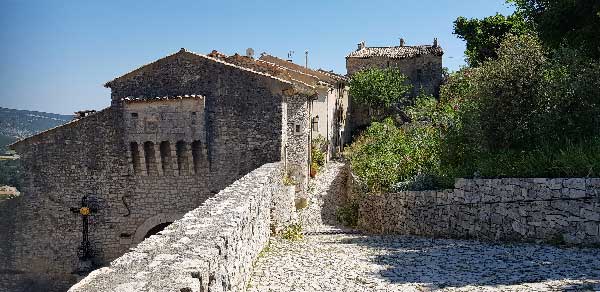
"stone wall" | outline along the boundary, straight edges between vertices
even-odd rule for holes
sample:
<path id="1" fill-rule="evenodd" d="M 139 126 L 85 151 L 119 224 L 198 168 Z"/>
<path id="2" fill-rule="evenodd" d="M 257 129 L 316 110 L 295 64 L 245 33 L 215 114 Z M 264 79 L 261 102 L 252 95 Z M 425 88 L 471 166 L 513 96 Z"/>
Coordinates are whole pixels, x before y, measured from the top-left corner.
<path id="1" fill-rule="evenodd" d="M 302 199 L 306 200 L 306 206 L 298 210 L 298 216 L 304 231 L 310 232 L 319 230 L 322 225 L 337 225 L 337 210 L 347 202 L 347 198 L 349 183 L 349 169 L 344 163 L 336 161 L 330 161 L 315 178 L 310 181 L 308 191 Z M 299 205 L 303 204 L 299 201 Z"/>
<path id="2" fill-rule="evenodd" d="M 10 244 L 7 250 L 0 253 L 0 279 L 14 279 L 13 285 L 25 291 L 65 291 L 76 279 L 74 273 L 78 266 L 77 250 L 82 238 L 81 216 L 70 211 L 70 207 L 79 207 L 83 196 L 90 195 L 98 199 L 101 208 L 93 217 L 90 227 L 90 236 L 98 259 L 113 258 L 124 252 L 128 246 L 120 246 L 119 232 L 133 232 L 121 230 L 119 224 L 128 218 L 122 216 L 128 211 L 121 200 L 127 188 L 127 162 L 125 154 L 127 150 L 122 141 L 121 113 L 118 109 L 110 108 L 87 117 L 48 131 L 23 141 L 15 146 L 21 157 L 21 164 L 24 170 L 23 175 L 22 195 L 14 201 L 12 216 L 4 212 L 0 213 L 0 221 L 11 225 L 12 233 L 10 238 L 0 237 L 1 245 Z M 0 291 L 21 291 L 1 285 Z"/>
<path id="3" fill-rule="evenodd" d="M 577 244 L 600 244 L 600 178 L 576 178 L 564 179 L 524 178 L 520 179 L 509 178 L 505 179 L 458 179 L 454 190 L 430 191 L 409 191 L 369 196 L 361 199 L 359 224 L 361 228 L 376 233 L 406 234 L 437 237 L 468 238 L 487 240 L 531 241 Z"/>
<path id="4" fill-rule="evenodd" d="M 0 213 L 0 222 L 8 222 L 5 230 L 15 230 L 11 237 L 1 237 L 0 278 L 0 291 L 20 291 L 5 287 L 3 283 L 14 283 L 22 290 L 64 291 L 76 281 L 80 264 L 77 253 L 82 237 L 81 216 L 69 209 L 79 206 L 83 195 L 93 196 L 100 210 L 91 216 L 89 236 L 94 253 L 93 266 L 101 266 L 120 256 L 160 225 L 164 226 L 179 218 L 239 178 L 265 163 L 281 161 L 287 122 L 283 90 L 286 84 L 275 79 L 182 51 L 126 78 L 112 81 L 113 104 L 110 108 L 21 141 L 14 146 L 21 158 L 25 174 L 21 199 L 17 200 L 14 213 Z M 170 163 L 163 163 L 160 145 L 166 141 L 170 142 Z M 177 149 L 177 142 L 185 142 L 180 156 Z M 178 96 L 196 95 L 192 98 L 171 99 Z"/>
<path id="5" fill-rule="evenodd" d="M 288 96 L 286 101 L 287 113 L 287 126 L 285 155 L 286 167 L 288 171 L 287 175 L 296 183 L 296 193 L 301 194 L 305 192 L 309 177 L 310 127 L 310 114 L 308 97 L 301 95 Z"/>
<path id="6" fill-rule="evenodd" d="M 266 245 L 269 239 L 271 221 L 277 223 L 283 217 L 272 217 L 271 208 L 280 210 L 278 214 L 288 217 L 293 211 L 293 201 L 285 200 L 286 204 L 280 204 L 281 200 L 273 200 L 284 194 L 290 194 L 289 189 L 282 184 L 283 171 L 280 164 L 267 164 L 250 173 L 226 188 L 200 206 L 169 226 L 160 234 L 148 238 L 131 251 L 112 262 L 109 266 L 95 271 L 70 289 L 71 292 L 130 291 L 245 291 L 254 260 Z"/>

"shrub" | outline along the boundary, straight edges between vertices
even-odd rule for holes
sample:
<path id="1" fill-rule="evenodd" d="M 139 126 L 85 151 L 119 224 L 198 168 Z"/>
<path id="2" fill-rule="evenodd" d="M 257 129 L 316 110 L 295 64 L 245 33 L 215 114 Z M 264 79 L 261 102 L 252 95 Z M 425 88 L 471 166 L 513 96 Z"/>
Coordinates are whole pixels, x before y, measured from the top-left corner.
<path id="1" fill-rule="evenodd" d="M 336 211 L 336 215 L 338 222 L 342 223 L 343 225 L 351 227 L 355 227 L 358 225 L 359 213 L 359 204 L 356 202 L 351 202 L 341 207 Z"/>
<path id="2" fill-rule="evenodd" d="M 358 176 L 360 183 L 364 184 L 369 192 L 377 193 L 389 191 L 399 182 L 409 182 L 421 176 L 435 176 L 437 181 L 442 181 L 437 178 L 440 174 L 439 169 L 439 146 L 440 138 L 439 131 L 429 124 L 413 122 L 414 124 L 401 127 L 397 127 L 389 117 L 382 122 L 374 122 L 351 146 L 346 149 L 345 156 L 349 159 L 352 170 Z"/>
<path id="3" fill-rule="evenodd" d="M 282 234 L 282 238 L 293 241 L 303 240 L 302 226 L 298 223 L 294 224 L 292 224 L 286 227 Z"/>
<path id="4" fill-rule="evenodd" d="M 407 104 L 410 102 L 408 94 L 412 87 L 407 81 L 407 77 L 403 75 L 399 69 L 395 68 L 380 69 L 378 68 L 370 68 L 356 73 L 352 76 L 349 83 L 350 87 L 349 93 L 354 102 L 370 106 L 372 108 L 389 108 L 397 104 Z"/>
<path id="5" fill-rule="evenodd" d="M 319 135 L 314 139 L 313 140 L 311 144 L 311 165 L 315 165 L 317 170 L 324 166 L 325 164 L 326 158 L 325 153 L 327 145 L 327 143 L 323 137 Z"/>

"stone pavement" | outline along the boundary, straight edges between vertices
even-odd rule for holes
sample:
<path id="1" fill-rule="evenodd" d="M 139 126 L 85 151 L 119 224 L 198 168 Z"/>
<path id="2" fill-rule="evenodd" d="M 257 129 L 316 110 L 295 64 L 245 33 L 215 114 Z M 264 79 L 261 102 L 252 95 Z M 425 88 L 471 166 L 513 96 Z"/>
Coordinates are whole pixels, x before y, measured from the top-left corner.
<path id="1" fill-rule="evenodd" d="M 600 291 L 600 249 L 570 248 L 560 248 L 546 245 L 524 244 L 497 244 L 460 240 L 432 239 L 404 236 L 365 236 L 325 225 L 320 231 L 307 234 L 302 241 L 291 241 L 272 237 L 270 247 L 264 251 L 256 263 L 252 278 L 248 285 L 249 291 L 447 291 Z"/>

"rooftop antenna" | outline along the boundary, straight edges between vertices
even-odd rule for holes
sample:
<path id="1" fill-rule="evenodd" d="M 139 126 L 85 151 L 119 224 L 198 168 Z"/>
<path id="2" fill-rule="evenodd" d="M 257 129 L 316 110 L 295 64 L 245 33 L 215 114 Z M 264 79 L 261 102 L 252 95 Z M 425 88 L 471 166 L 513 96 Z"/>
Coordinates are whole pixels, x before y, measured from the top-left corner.
<path id="1" fill-rule="evenodd" d="M 305 50 L 305 67 L 308 68 L 308 57 L 309 51 L 307 50 Z"/>
<path id="2" fill-rule="evenodd" d="M 292 56 L 295 52 L 293 50 L 289 50 L 287 55 L 288 59 L 287 61 L 292 62 Z"/>
<path id="3" fill-rule="evenodd" d="M 252 48 L 247 48 L 246 51 L 246 56 L 250 58 L 253 58 L 255 52 L 254 51 Z"/>

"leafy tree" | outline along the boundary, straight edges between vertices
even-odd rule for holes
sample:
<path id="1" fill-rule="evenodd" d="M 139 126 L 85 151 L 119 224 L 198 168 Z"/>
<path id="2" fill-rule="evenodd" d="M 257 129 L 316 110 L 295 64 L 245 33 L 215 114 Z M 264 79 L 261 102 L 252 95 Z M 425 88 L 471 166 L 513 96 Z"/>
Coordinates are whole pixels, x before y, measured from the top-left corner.
<path id="1" fill-rule="evenodd" d="M 355 102 L 366 105 L 372 108 L 388 108 L 400 104 L 407 104 L 410 102 L 408 94 L 412 87 L 407 81 L 407 77 L 401 73 L 400 69 L 394 68 L 388 68 L 384 69 L 372 68 L 355 73 L 350 80 L 350 94 Z"/>
<path id="2" fill-rule="evenodd" d="M 468 63 L 472 66 L 478 66 L 488 59 L 494 59 L 498 56 L 496 52 L 505 36 L 510 33 L 516 35 L 522 34 L 529 31 L 530 27 L 519 13 L 517 13 L 507 16 L 498 14 L 480 19 L 468 19 L 464 17 L 457 18 L 454 22 L 454 34 L 466 41 L 466 54 Z"/>
<path id="3" fill-rule="evenodd" d="M 530 35 L 514 36 L 509 34 L 502 43 L 498 51 L 498 58 L 484 63 L 477 71 L 477 95 L 480 111 L 479 123 L 485 136 L 486 146 L 492 149 L 525 147 L 531 144 L 533 138 L 538 136 L 540 132 L 534 121 L 540 113 L 538 94 L 543 84 L 542 79 L 544 66 L 546 59 L 543 49 L 538 39 Z"/>
<path id="4" fill-rule="evenodd" d="M 562 46 L 581 49 L 586 56 L 594 58 L 600 58 L 600 1 L 596 0 L 509 0 L 508 2 L 516 3 L 517 13 L 523 16 L 526 21 L 533 24 L 541 39 L 545 45 L 551 48 L 556 49 Z"/>

